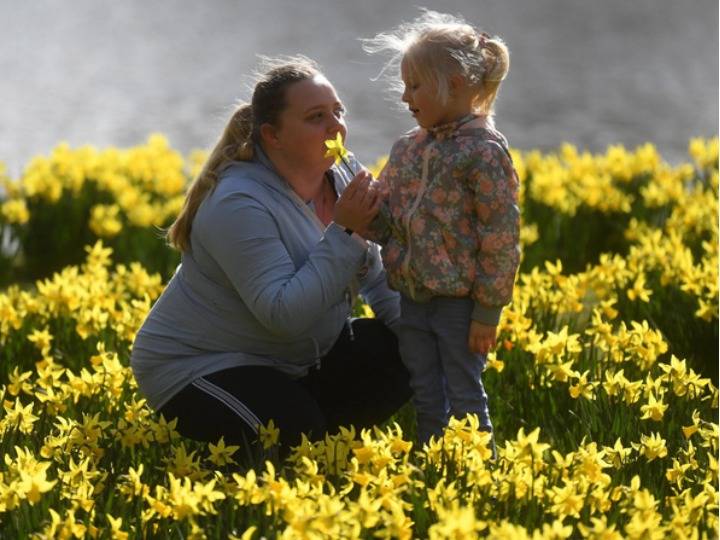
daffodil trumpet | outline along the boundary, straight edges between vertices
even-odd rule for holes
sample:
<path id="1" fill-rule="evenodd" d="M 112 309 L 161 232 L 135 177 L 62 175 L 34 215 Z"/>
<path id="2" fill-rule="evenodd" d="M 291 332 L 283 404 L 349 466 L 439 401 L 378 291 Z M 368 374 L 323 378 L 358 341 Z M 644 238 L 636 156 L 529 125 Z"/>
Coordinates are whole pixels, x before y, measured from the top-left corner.
<path id="1" fill-rule="evenodd" d="M 338 132 L 335 139 L 329 139 L 324 142 L 327 149 L 324 157 L 334 157 L 336 165 L 342 162 L 349 172 L 352 177 L 355 174 L 351 168 L 346 158 L 348 154 L 348 150 L 344 146 L 341 134 Z"/>

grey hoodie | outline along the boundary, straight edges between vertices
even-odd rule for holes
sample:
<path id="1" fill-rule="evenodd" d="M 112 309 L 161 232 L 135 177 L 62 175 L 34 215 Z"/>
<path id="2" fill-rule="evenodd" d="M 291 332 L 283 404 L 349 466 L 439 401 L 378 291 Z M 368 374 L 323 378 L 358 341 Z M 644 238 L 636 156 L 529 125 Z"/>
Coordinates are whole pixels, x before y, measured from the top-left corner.
<path id="1" fill-rule="evenodd" d="M 152 407 L 158 410 L 175 394 L 198 377 L 231 367 L 251 365 L 271 366 L 293 377 L 303 376 L 332 347 L 349 315 L 352 284 L 357 283 L 360 293 L 382 320 L 391 325 L 399 317 L 399 296 L 388 288 L 377 244 L 367 244 L 355 235 L 351 237 L 337 224 L 321 225 L 311 205 L 306 204 L 275 171 L 266 156 L 257 148 L 255 161 L 234 163 L 222 172 L 217 187 L 201 204 L 192 224 L 191 249 L 183 254 L 180 265 L 138 332 L 132 351 L 131 365 L 140 389 Z M 346 170 L 334 167 L 329 172 L 337 192 L 341 193 L 352 178 Z"/>

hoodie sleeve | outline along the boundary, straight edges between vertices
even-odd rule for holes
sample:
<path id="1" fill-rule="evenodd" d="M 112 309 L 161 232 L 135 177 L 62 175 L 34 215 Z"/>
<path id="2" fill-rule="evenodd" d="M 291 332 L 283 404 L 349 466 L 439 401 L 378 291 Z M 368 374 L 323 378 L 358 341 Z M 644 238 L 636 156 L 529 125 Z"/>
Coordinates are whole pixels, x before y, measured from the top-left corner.
<path id="1" fill-rule="evenodd" d="M 217 202 L 198 232 L 203 244 L 222 269 L 248 308 L 262 325 L 279 336 L 288 337 L 299 335 L 344 297 L 346 288 L 358 270 L 365 256 L 366 245 L 347 235 L 336 223 L 330 223 L 321 239 L 309 254 L 304 264 L 297 268 L 290 256 L 271 213 L 264 205 L 247 194 L 236 193 Z"/>
<path id="2" fill-rule="evenodd" d="M 360 293 L 364 300 L 369 304 L 376 316 L 390 327 L 399 319 L 400 313 L 400 298 L 398 293 L 390 289 L 387 281 L 387 277 L 381 260 L 380 247 L 376 244 L 371 244 L 368 253 L 368 270 L 366 274 L 360 281 Z"/>

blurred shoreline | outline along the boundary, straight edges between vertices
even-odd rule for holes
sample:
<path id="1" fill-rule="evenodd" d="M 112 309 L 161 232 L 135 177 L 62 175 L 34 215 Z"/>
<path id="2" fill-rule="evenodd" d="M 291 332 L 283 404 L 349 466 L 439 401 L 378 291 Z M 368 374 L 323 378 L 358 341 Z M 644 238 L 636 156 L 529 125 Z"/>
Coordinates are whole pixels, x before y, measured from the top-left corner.
<path id="1" fill-rule="evenodd" d="M 129 147 L 142 144 L 152 132 L 163 133 L 180 153 L 212 147 L 235 102 L 248 97 L 248 86 L 259 55 L 303 53 L 318 61 L 348 107 L 349 146 L 362 161 L 371 163 L 388 152 L 393 141 L 414 123 L 402 106 L 388 96 L 384 81 L 373 82 L 384 59 L 366 56 L 358 41 L 418 15 L 418 9 L 410 1 L 308 1 L 300 11 L 291 0 L 257 2 L 226 0 L 203 4 L 180 0 L 171 4 L 130 1 L 120 4 L 77 0 L 70 9 L 54 0 L 38 0 L 31 3 L 0 3 L 0 20 L 5 22 L 0 42 L 0 68 L 12 82 L 0 86 L 0 157 L 11 177 L 17 177 L 34 155 L 47 155 L 62 140 L 74 147 L 83 145 Z M 573 3 L 566 0 L 505 1 L 461 0 L 438 2 L 432 8 L 465 16 L 468 21 L 503 37 L 511 49 L 511 68 L 497 103 L 496 123 L 515 149 L 552 151 L 565 141 L 596 154 L 618 143 L 630 150 L 650 141 L 670 164 L 686 160 L 689 138 L 716 136 L 718 131 L 718 4 L 709 0 L 678 4 L 670 0 L 646 0 Z"/>

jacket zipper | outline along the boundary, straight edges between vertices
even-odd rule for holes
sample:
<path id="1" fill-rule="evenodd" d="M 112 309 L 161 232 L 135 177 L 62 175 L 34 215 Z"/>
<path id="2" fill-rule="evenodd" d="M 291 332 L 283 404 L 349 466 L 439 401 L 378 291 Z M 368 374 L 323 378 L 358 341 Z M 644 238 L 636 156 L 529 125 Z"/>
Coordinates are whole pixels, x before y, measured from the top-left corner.
<path id="1" fill-rule="evenodd" d="M 403 218 L 403 223 L 405 228 L 407 249 L 405 256 L 401 265 L 401 272 L 404 276 L 408 287 L 411 299 L 415 297 L 415 289 L 413 281 L 410 275 L 410 263 L 412 250 L 411 233 L 411 220 L 413 215 L 417 210 L 424 196 L 428 186 L 428 175 L 430 155 L 431 151 L 435 144 L 434 140 L 427 146 L 423 152 L 423 158 L 421 178 L 421 184 L 419 188 L 415 199 L 408 212 Z"/>

